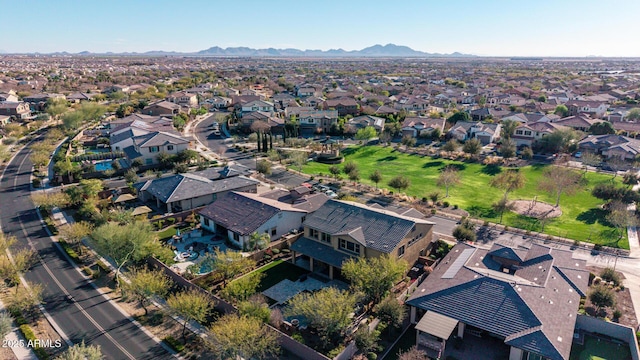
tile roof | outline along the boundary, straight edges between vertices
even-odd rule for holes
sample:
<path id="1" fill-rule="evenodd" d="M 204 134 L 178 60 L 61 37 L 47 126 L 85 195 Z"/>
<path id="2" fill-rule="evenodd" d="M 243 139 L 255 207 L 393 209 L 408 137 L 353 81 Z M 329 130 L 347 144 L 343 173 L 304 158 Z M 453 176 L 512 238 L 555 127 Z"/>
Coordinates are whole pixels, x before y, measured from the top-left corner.
<path id="1" fill-rule="evenodd" d="M 335 200 L 329 200 L 305 220 L 304 225 L 332 235 L 345 234 L 360 236 L 366 247 L 386 253 L 393 251 L 400 241 L 412 230 L 416 223 L 434 224 L 425 220 L 403 216 L 393 212 L 369 207 L 358 203 Z"/>
<path id="2" fill-rule="evenodd" d="M 505 337 L 505 343 L 556 360 L 565 360 L 569 358 L 577 311 L 580 299 L 586 292 L 589 272 L 585 269 L 586 261 L 573 259 L 571 252 L 555 249 L 540 245 L 534 245 L 529 249 L 508 249 L 500 245 L 494 245 L 490 250 L 476 248 L 467 244 L 457 244 L 407 301 L 409 305 L 440 313 L 492 333 Z M 443 276 L 469 250 L 474 251 L 452 278 Z M 506 267 L 495 261 L 495 256 L 513 259 L 517 265 Z"/>
<path id="3" fill-rule="evenodd" d="M 336 267 L 341 268 L 343 262 L 353 257 L 337 250 L 336 250 L 330 246 L 305 237 L 302 237 L 290 245 L 290 250 L 313 257 L 315 259 Z"/>
<path id="4" fill-rule="evenodd" d="M 183 200 L 220 192 L 242 188 L 253 184 L 257 184 L 257 181 L 243 177 L 236 177 L 221 179 L 215 181 L 196 175 L 185 173 L 162 178 L 149 180 L 139 187 L 143 191 L 147 191 L 165 203 Z"/>

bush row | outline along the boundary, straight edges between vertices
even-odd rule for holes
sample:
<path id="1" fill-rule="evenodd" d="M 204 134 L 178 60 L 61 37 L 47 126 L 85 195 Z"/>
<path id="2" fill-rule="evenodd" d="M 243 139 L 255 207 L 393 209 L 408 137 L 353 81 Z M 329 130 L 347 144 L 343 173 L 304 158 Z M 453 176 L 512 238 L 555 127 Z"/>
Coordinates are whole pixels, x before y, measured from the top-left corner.
<path id="1" fill-rule="evenodd" d="M 37 339 L 35 335 L 29 325 L 24 324 L 19 326 L 21 332 L 28 342 L 35 343 Z M 32 348 L 32 349 L 36 355 L 39 359 L 44 360 L 49 359 L 49 356 L 45 349 L 38 345 Z"/>
<path id="2" fill-rule="evenodd" d="M 80 264 L 81 260 L 79 256 L 75 250 L 71 248 L 71 247 L 67 242 L 63 240 L 58 240 L 59 243 L 67 254 L 76 264 Z"/>
<path id="3" fill-rule="evenodd" d="M 114 159 L 124 157 L 124 153 L 122 152 L 104 152 L 102 153 L 97 153 L 78 155 L 72 157 L 71 160 L 73 162 L 78 162 L 88 160 L 97 160 Z"/>
<path id="4" fill-rule="evenodd" d="M 171 336 L 166 336 L 163 340 L 167 345 L 175 351 L 179 353 L 183 351 L 185 347 L 183 344 Z"/>

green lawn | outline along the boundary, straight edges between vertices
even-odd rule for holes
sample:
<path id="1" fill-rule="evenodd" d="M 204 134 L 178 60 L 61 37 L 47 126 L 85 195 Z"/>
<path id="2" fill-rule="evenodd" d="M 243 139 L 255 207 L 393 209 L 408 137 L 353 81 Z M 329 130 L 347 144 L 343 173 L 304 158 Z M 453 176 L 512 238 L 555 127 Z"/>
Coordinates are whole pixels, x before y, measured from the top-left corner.
<path id="1" fill-rule="evenodd" d="M 275 285 L 284 279 L 288 279 L 295 282 L 301 275 L 308 273 L 308 271 L 290 263 L 282 260 L 276 260 L 254 271 L 265 274 L 261 281 L 257 291 L 261 292 Z"/>
<path id="2" fill-rule="evenodd" d="M 368 178 L 371 173 L 378 168 L 384 177 L 379 187 L 389 187 L 385 184 L 394 176 L 402 174 L 410 178 L 411 186 L 406 190 L 406 194 L 421 198 L 437 191 L 444 195 L 444 189 L 437 186 L 436 181 L 440 171 L 444 166 L 452 164 L 460 169 L 461 183 L 450 189 L 450 195 L 446 201 L 468 211 L 472 216 L 495 222 L 499 221 L 499 214 L 492 210 L 491 204 L 500 199 L 502 191 L 488 186 L 492 177 L 503 170 L 499 167 L 487 166 L 476 163 L 467 163 L 401 153 L 390 147 L 363 146 L 344 149 L 345 159 L 354 161 L 358 166 L 362 183 L 374 185 Z M 617 231 L 603 223 L 604 213 L 597 208 L 602 202 L 591 195 L 591 189 L 598 183 L 611 181 L 612 176 L 596 173 L 588 173 L 586 187 L 571 196 L 563 195 L 560 202 L 562 216 L 551 220 L 545 225 L 545 233 L 614 247 L 629 248 L 626 237 L 618 241 Z M 523 199 L 530 200 L 538 195 L 538 200 L 554 204 L 555 199 L 537 189 L 537 185 L 543 173 L 545 166 L 534 166 L 520 168 L 527 178 L 525 187 L 510 194 L 510 200 Z M 542 225 L 538 220 L 510 213 L 504 216 L 503 224 L 511 226 L 540 232 Z M 329 165 L 311 162 L 302 169 L 305 173 L 313 175 L 322 174 L 329 175 Z"/>
<path id="3" fill-rule="evenodd" d="M 177 234 L 177 228 L 173 226 L 170 226 L 161 231 L 157 232 L 159 241 L 160 240 L 165 240 L 170 238 Z"/>
<path id="4" fill-rule="evenodd" d="M 584 345 L 578 345 L 574 342 L 571 349 L 570 360 L 625 360 L 632 359 L 628 345 L 618 345 L 611 342 L 600 340 L 585 334 L 585 340 Z"/>

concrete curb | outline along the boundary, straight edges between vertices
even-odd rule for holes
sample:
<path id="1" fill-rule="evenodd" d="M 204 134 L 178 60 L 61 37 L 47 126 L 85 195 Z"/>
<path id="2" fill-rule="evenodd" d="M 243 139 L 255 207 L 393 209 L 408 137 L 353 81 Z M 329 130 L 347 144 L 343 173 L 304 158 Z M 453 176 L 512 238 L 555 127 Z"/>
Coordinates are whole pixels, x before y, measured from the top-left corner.
<path id="1" fill-rule="evenodd" d="M 4 340 L 7 342 L 2 345 L 8 345 L 11 349 L 17 359 L 38 360 L 38 358 L 31 348 L 27 347 L 26 345 L 22 346 L 21 345 L 26 343 L 26 341 L 18 329 L 16 325 L 15 320 L 12 320 L 12 328 L 10 332 L 5 336 Z M 4 305 L 0 300 L 0 311 L 5 311 Z"/>

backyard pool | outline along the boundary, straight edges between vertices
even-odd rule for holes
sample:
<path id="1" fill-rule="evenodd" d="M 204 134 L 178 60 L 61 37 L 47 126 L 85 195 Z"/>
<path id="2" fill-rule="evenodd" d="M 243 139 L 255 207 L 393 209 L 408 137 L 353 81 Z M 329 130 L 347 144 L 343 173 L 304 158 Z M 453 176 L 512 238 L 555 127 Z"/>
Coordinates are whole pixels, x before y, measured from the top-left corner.
<path id="1" fill-rule="evenodd" d="M 107 160 L 109 161 L 103 161 L 97 162 L 94 164 L 96 171 L 100 172 L 102 171 L 111 170 L 113 169 L 111 160 Z"/>

